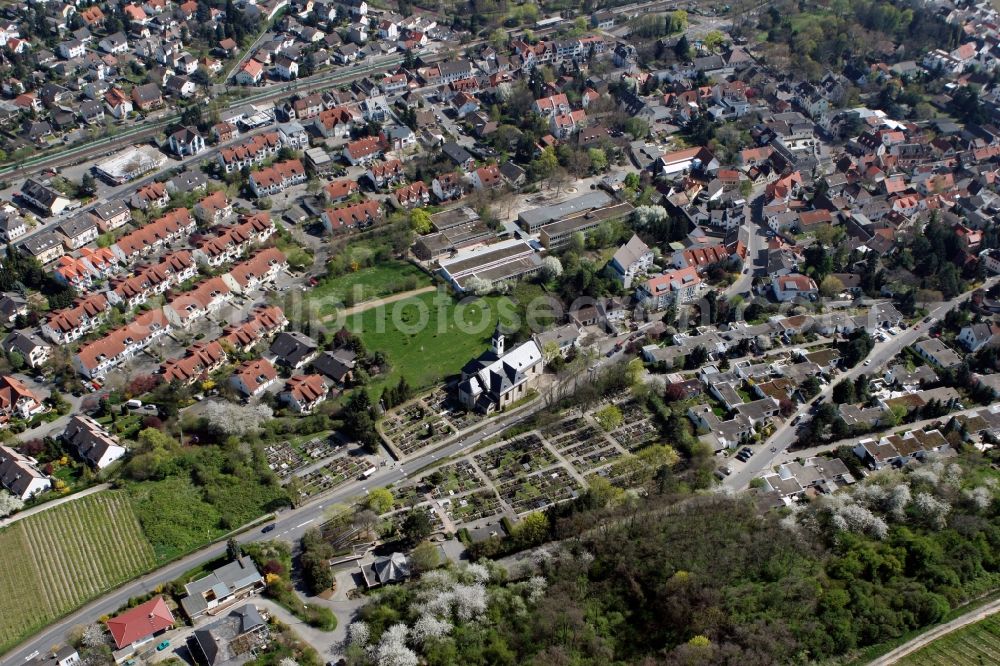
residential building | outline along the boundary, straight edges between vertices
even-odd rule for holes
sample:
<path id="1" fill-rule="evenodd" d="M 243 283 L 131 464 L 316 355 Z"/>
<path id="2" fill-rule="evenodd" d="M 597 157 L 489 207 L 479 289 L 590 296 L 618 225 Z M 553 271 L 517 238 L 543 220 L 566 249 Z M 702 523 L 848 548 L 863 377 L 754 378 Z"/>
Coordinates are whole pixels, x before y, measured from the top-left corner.
<path id="1" fill-rule="evenodd" d="M 185 595 L 180 602 L 185 614 L 193 621 L 208 614 L 213 615 L 248 598 L 257 594 L 265 588 L 265 582 L 251 558 L 245 555 L 214 570 L 209 574 L 184 585 Z"/>
<path id="2" fill-rule="evenodd" d="M 237 325 L 231 324 L 225 327 L 219 340 L 224 341 L 238 351 L 246 353 L 253 349 L 256 344 L 283 330 L 289 324 L 281 308 L 276 306 L 257 306 L 244 322 Z"/>
<path id="3" fill-rule="evenodd" d="M 929 362 L 941 368 L 951 368 L 960 365 L 962 361 L 961 356 L 954 351 L 938 338 L 932 338 L 927 340 L 922 340 L 916 343 L 912 348 L 920 356 Z"/>
<path id="4" fill-rule="evenodd" d="M 162 596 L 157 596 L 152 599 L 108 620 L 106 624 L 119 651 L 127 649 L 137 652 L 140 647 L 153 641 L 154 637 L 174 627 L 174 619 Z"/>
<path id="5" fill-rule="evenodd" d="M 200 663 L 204 663 L 208 666 L 231 666 L 239 663 L 252 654 L 263 652 L 270 640 L 270 635 L 267 624 L 254 604 L 246 604 L 223 617 L 194 631 L 194 642 L 200 655 Z"/>
<path id="6" fill-rule="evenodd" d="M 772 290 L 775 298 L 781 302 L 785 302 L 800 298 L 815 300 L 818 293 L 818 288 L 815 281 L 811 278 L 801 274 L 793 273 L 791 274 L 777 277 L 773 279 L 772 286 Z"/>
<path id="7" fill-rule="evenodd" d="M 20 190 L 20 197 L 46 215 L 51 216 L 57 215 L 64 211 L 72 202 L 56 190 L 33 179 L 27 179 L 23 184 Z"/>
<path id="8" fill-rule="evenodd" d="M 27 332 L 13 331 L 3 339 L 2 346 L 4 352 L 9 356 L 16 353 L 22 357 L 29 367 L 36 368 L 42 367 L 51 356 L 51 347 L 33 333 Z"/>
<path id="9" fill-rule="evenodd" d="M 96 222 L 88 215 L 79 215 L 57 226 L 56 231 L 62 236 L 64 244 L 68 250 L 72 250 L 77 249 L 97 239 L 98 235 L 98 228 Z"/>
<path id="10" fill-rule="evenodd" d="M 304 166 L 299 159 L 293 159 L 280 162 L 250 174 L 250 188 L 257 197 L 264 197 L 276 194 L 293 185 L 304 183 L 307 178 Z"/>
<path id="11" fill-rule="evenodd" d="M 315 408 L 327 398 L 328 388 L 322 375 L 316 374 L 294 375 L 285 383 L 284 389 L 278 394 L 279 401 L 287 405 L 295 412 L 305 414 L 311 413 Z"/>
<path id="12" fill-rule="evenodd" d="M 102 294 L 93 294 L 83 297 L 78 297 L 70 307 L 54 312 L 41 324 L 41 334 L 56 344 L 61 346 L 69 344 L 97 328 L 106 318 L 109 305 L 107 297 Z"/>
<path id="13" fill-rule="evenodd" d="M 199 380 L 206 379 L 210 373 L 220 368 L 227 360 L 227 354 L 218 340 L 207 342 L 198 342 L 188 347 L 183 357 L 168 359 L 161 365 L 159 371 L 166 383 L 177 382 L 187 385 Z"/>
<path id="14" fill-rule="evenodd" d="M 257 397 L 277 380 L 277 373 L 271 363 L 265 359 L 258 359 L 244 362 L 237 367 L 230 379 L 230 385 L 243 396 L 248 399 Z"/>
<path id="15" fill-rule="evenodd" d="M 98 470 L 104 469 L 114 462 L 122 458 L 126 453 L 126 448 L 120 444 L 118 438 L 107 431 L 93 418 L 84 414 L 75 414 L 70 419 L 62 434 L 63 441 L 69 446 L 76 450 L 79 457 Z"/>
<path id="16" fill-rule="evenodd" d="M 170 331 L 170 325 L 161 310 L 152 310 L 138 315 L 126 325 L 113 330 L 101 338 L 81 346 L 72 359 L 74 367 L 80 374 L 89 379 L 104 377 L 111 370 L 126 362 L 139 353 L 148 348 L 151 344 Z"/>
<path id="17" fill-rule="evenodd" d="M 8 446 L 0 445 L 0 485 L 14 496 L 22 500 L 26 500 L 51 488 L 51 482 L 48 476 L 41 472 L 37 467 L 37 462 L 32 458 L 23 455 Z"/>
<path id="18" fill-rule="evenodd" d="M 298 331 L 286 331 L 278 334 L 274 339 L 270 347 L 268 356 L 281 365 L 293 369 L 298 369 L 305 366 L 319 354 L 319 346 L 312 338 Z"/>
<path id="19" fill-rule="evenodd" d="M 186 329 L 194 322 L 218 311 L 222 306 L 233 298 L 233 291 L 225 279 L 219 275 L 201 281 L 190 290 L 174 297 L 165 304 L 162 311 L 167 321 L 174 327 L 181 329 Z"/>
<path id="20" fill-rule="evenodd" d="M 382 215 L 380 202 L 376 200 L 367 200 L 359 203 L 325 209 L 321 215 L 321 220 L 327 232 L 334 233 L 359 228 L 365 228 L 381 221 Z"/>
<path id="21" fill-rule="evenodd" d="M 652 278 L 641 284 L 637 291 L 637 297 L 644 307 L 653 311 L 665 309 L 674 305 L 686 304 L 693 301 L 701 284 L 701 279 L 693 267 L 688 267 L 667 272 L 659 276 Z"/>
<path id="22" fill-rule="evenodd" d="M 627 243 L 617 250 L 609 264 L 612 271 L 618 281 L 622 283 L 624 289 L 630 289 L 633 281 L 636 277 L 645 273 L 652 267 L 655 253 L 634 233 Z"/>
<path id="23" fill-rule="evenodd" d="M 961 329 L 957 338 L 958 342 L 968 351 L 974 353 L 985 347 L 997 345 L 1000 340 L 1000 326 L 993 322 L 982 322 L 965 326 Z"/>
<path id="24" fill-rule="evenodd" d="M 285 255 L 275 247 L 269 247 L 259 251 L 246 260 L 237 264 L 227 273 L 221 276 L 235 293 L 248 294 L 274 281 L 279 273 L 287 269 L 288 265 Z"/>
<path id="25" fill-rule="evenodd" d="M 184 127 L 170 135 L 168 143 L 171 152 L 180 157 L 185 157 L 194 156 L 204 151 L 206 147 L 204 139 L 197 130 L 190 127 Z"/>

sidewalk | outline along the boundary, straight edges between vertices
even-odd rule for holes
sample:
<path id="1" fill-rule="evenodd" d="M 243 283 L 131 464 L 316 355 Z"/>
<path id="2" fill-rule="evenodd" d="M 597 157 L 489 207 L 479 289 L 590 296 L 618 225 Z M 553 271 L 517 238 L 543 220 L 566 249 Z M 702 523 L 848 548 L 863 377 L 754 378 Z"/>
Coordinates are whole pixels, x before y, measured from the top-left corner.
<path id="1" fill-rule="evenodd" d="M 107 490 L 112 486 L 108 483 L 103 483 L 80 492 L 21 511 L 11 517 L 0 520 L 0 528 L 6 527 L 19 520 L 62 504 L 76 500 L 101 491 Z"/>

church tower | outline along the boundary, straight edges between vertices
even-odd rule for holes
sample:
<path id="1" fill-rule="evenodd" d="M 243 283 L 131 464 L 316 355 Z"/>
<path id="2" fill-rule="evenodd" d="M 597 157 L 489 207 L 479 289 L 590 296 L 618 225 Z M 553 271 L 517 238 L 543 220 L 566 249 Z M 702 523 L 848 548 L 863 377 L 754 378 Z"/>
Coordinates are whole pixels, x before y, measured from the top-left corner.
<path id="1" fill-rule="evenodd" d="M 502 357 L 505 353 L 504 349 L 505 337 L 502 331 L 499 322 L 491 338 L 491 348 L 498 358 Z"/>

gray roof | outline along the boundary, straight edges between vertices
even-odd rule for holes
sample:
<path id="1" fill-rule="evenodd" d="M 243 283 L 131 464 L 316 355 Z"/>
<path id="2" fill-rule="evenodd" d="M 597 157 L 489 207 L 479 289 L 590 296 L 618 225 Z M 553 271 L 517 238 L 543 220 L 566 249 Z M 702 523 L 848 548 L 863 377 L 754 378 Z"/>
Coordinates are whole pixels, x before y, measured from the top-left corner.
<path id="1" fill-rule="evenodd" d="M 627 268 L 637 261 L 649 251 L 649 247 L 634 233 L 630 240 L 617 251 L 613 257 L 613 261 L 619 266 L 623 268 Z"/>
<path id="2" fill-rule="evenodd" d="M 208 601 L 206 595 L 211 594 L 217 599 L 224 598 L 239 590 L 259 584 L 263 584 L 263 579 L 249 556 L 244 556 L 217 569 L 210 574 L 185 585 L 186 596 L 181 600 L 181 605 L 190 618 L 202 614 L 208 607 Z"/>
<path id="3" fill-rule="evenodd" d="M 276 356 L 280 362 L 294 366 L 300 364 L 304 358 L 315 352 L 318 348 L 318 344 L 310 337 L 300 332 L 294 331 L 285 331 L 276 336 L 270 347 L 270 353 Z"/>
<path id="4" fill-rule="evenodd" d="M 447 142 L 442 147 L 442 152 L 456 164 L 463 164 L 473 159 L 472 155 L 461 146 L 454 142 Z"/>
<path id="5" fill-rule="evenodd" d="M 601 190 L 595 190 L 562 202 L 525 211 L 519 214 L 519 221 L 533 229 L 544 224 L 587 210 L 602 207 L 613 203 L 612 197 Z"/>
<path id="6" fill-rule="evenodd" d="M 209 666 L 242 663 L 239 657 L 247 654 L 241 647 L 246 647 L 234 640 L 251 632 L 267 627 L 256 606 L 247 604 L 224 617 L 194 632 L 195 638 Z"/>
<path id="7" fill-rule="evenodd" d="M 408 558 L 402 553 L 397 552 L 389 556 L 377 558 L 374 562 L 373 568 L 380 583 L 385 584 L 402 581 L 409 577 L 410 573 L 410 564 Z"/>

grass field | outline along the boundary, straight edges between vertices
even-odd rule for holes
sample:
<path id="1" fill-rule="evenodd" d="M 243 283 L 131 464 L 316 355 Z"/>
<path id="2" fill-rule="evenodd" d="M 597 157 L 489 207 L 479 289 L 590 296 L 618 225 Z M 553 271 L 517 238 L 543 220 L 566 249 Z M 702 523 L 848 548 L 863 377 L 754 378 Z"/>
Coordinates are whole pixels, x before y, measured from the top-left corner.
<path id="1" fill-rule="evenodd" d="M 505 313 L 513 311 L 513 304 L 505 297 L 487 297 L 460 304 L 447 295 L 434 292 L 402 300 L 385 308 L 369 309 L 348 322 L 349 327 L 360 335 L 369 351 L 382 351 L 388 358 L 392 366 L 389 376 L 372 385 L 376 396 L 383 385 L 398 383 L 400 376 L 405 376 L 409 384 L 415 388 L 429 387 L 448 376 L 459 372 L 464 364 L 485 350 L 503 308 L 505 322 L 510 321 Z"/>
<path id="2" fill-rule="evenodd" d="M 897 662 L 898 666 L 978 666 L 982 664 L 1000 664 L 1000 615 L 996 615 L 948 634 Z"/>
<path id="3" fill-rule="evenodd" d="M 430 285 L 432 280 L 415 266 L 406 262 L 392 261 L 376 266 L 362 269 L 334 278 L 325 280 L 315 287 L 306 292 L 308 298 L 317 307 L 319 315 L 327 315 L 332 313 L 337 305 L 345 305 L 349 306 L 365 301 Z"/>
<path id="4" fill-rule="evenodd" d="M 5 572 L 0 578 L 0 654 L 28 635 L 107 590 L 150 569 L 155 563 L 153 550 L 142 532 L 126 494 L 118 492 L 102 492 L 54 507 L 16 522 L 0 532 L 0 550 Z"/>

